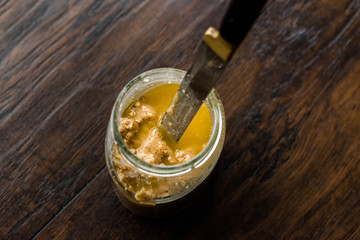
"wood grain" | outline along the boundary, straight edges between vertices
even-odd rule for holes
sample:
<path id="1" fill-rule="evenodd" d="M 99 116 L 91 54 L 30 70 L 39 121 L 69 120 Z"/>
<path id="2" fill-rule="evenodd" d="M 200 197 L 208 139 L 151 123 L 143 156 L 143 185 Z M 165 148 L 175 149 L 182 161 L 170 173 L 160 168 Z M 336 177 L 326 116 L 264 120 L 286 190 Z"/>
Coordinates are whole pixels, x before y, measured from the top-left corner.
<path id="1" fill-rule="evenodd" d="M 159 1 L 49 1 L 8 1 L 0 2 L 0 202 L 0 239 L 89 239 L 107 238 L 142 239 L 204 239 L 360 239 L 360 3 L 356 0 L 313 0 L 269 1 L 264 11 L 236 54 L 216 87 L 224 103 L 227 120 L 226 143 L 213 177 L 206 191 L 194 205 L 178 215 L 163 219 L 147 219 L 132 215 L 117 199 L 112 189 L 105 164 L 103 144 L 105 131 L 111 108 L 120 89 L 134 76 L 149 69 L 164 67 L 187 69 L 190 65 L 195 48 L 202 34 L 209 25 L 218 26 L 228 1 Z"/>

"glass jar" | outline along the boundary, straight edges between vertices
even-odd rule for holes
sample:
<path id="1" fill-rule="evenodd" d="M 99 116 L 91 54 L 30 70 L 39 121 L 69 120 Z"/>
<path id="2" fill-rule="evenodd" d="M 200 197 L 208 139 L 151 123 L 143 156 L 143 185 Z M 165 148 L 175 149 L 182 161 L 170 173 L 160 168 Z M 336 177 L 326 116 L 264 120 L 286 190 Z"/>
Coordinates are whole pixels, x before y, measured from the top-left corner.
<path id="1" fill-rule="evenodd" d="M 153 217 L 170 215 L 186 207 L 200 192 L 218 160 L 224 143 L 225 133 L 225 116 L 222 103 L 214 88 L 206 99 L 205 102 L 210 114 L 212 128 L 210 138 L 206 145 L 199 154 L 188 161 L 175 165 L 154 165 L 141 160 L 130 151 L 126 146 L 119 131 L 118 122 L 126 109 L 145 92 L 154 87 L 164 84 L 175 83 L 180 84 L 186 73 L 187 72 L 181 70 L 168 68 L 161 68 L 148 71 L 139 75 L 130 81 L 122 90 L 119 94 L 113 108 L 107 130 L 105 142 L 105 148 L 106 164 L 110 174 L 115 191 L 118 197 L 125 206 L 136 214 Z M 142 191 L 134 192 L 131 187 L 133 185 L 141 188 Z"/>

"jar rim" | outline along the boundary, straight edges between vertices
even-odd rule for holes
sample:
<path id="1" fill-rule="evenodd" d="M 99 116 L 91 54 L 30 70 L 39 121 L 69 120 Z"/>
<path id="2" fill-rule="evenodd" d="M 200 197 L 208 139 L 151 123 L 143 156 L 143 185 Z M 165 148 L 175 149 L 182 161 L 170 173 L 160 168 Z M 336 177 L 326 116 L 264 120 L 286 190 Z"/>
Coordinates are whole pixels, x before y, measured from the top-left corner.
<path id="1" fill-rule="evenodd" d="M 149 77 L 151 76 L 163 74 L 170 75 L 174 75 L 180 79 L 180 81 L 172 83 L 180 83 L 187 71 L 173 68 L 156 68 L 158 69 L 153 69 L 140 74 L 135 77 L 126 84 L 120 92 L 113 107 L 111 115 L 111 121 L 113 132 L 113 136 L 120 152 L 124 157 L 128 163 L 145 173 L 157 176 L 173 176 L 183 174 L 190 171 L 194 168 L 200 167 L 212 154 L 216 149 L 216 147 L 219 143 L 222 132 L 221 131 L 223 127 L 225 117 L 224 116 L 224 111 L 222 103 L 215 89 L 210 92 L 205 101 L 207 105 L 211 105 L 211 109 L 207 106 L 209 110 L 213 111 L 213 117 L 211 125 L 212 127 L 210 137 L 204 148 L 193 158 L 183 163 L 172 165 L 158 165 L 149 163 L 144 161 L 131 152 L 124 142 L 119 130 L 118 121 L 123 113 L 124 112 L 120 112 L 120 105 L 131 87 L 138 82 L 143 81 L 149 84 Z M 112 167 L 114 163 L 110 163 Z"/>

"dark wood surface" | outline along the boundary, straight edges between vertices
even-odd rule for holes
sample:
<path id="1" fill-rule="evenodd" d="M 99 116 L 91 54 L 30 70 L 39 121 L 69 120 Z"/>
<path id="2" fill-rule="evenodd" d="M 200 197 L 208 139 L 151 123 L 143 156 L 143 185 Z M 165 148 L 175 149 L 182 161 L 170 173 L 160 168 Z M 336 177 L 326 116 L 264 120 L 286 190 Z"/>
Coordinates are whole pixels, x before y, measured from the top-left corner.
<path id="1" fill-rule="evenodd" d="M 254 27 L 238 50 L 216 87 L 223 101 L 226 113 L 227 129 L 225 146 L 207 190 L 190 208 L 175 216 L 163 219 L 147 219 L 132 214 L 120 203 L 112 189 L 104 158 L 104 136 L 112 105 L 120 89 L 134 76 L 149 69 L 161 67 L 189 68 L 197 44 L 208 25 L 218 27 L 228 2 L 219 0 L 145 1 L 109 1 L 81 0 L 77 1 L 29 0 L 21 1 L 7 0 L 0 3 L 0 239 L 162 239 L 360 239 L 360 2 L 356 0 L 281 0 L 269 1 Z"/>

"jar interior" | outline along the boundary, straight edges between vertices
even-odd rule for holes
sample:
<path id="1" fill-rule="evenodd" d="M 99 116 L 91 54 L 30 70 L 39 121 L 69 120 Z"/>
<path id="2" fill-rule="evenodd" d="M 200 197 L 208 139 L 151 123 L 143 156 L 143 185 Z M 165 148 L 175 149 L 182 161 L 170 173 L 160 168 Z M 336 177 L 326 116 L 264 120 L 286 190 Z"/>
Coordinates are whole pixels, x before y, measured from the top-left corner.
<path id="1" fill-rule="evenodd" d="M 174 165 L 157 165 L 148 163 L 138 158 L 133 154 L 132 154 L 123 141 L 118 128 L 118 121 L 129 106 L 143 94 L 151 89 L 163 84 L 169 84 L 173 83 L 180 84 L 185 74 L 184 71 L 173 69 L 166 69 L 168 72 L 161 72 L 162 69 L 156 69 L 144 73 L 138 76 L 128 83 L 121 92 L 116 102 L 114 110 L 113 122 L 114 135 L 116 142 L 119 146 L 123 154 L 134 160 L 130 163 L 147 174 L 152 174 L 156 176 L 169 176 L 180 175 L 190 171 L 194 168 L 201 166 L 203 161 L 205 160 L 200 158 L 212 147 L 218 133 L 219 129 L 217 126 L 219 121 L 219 112 L 218 107 L 211 102 L 212 98 L 217 97 L 214 90 L 209 95 L 204 102 L 210 113 L 211 125 L 212 126 L 210 138 L 206 145 L 198 155 L 186 162 Z"/>

